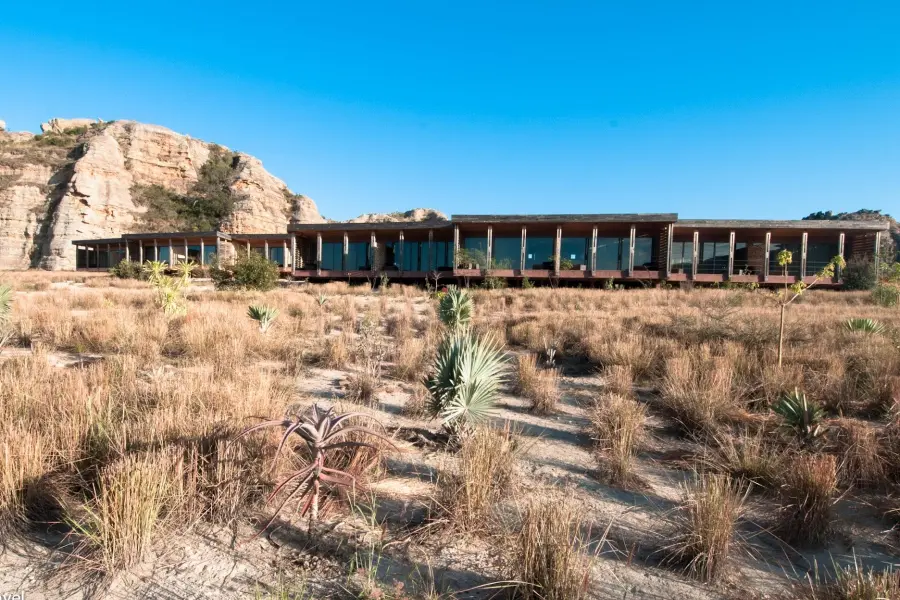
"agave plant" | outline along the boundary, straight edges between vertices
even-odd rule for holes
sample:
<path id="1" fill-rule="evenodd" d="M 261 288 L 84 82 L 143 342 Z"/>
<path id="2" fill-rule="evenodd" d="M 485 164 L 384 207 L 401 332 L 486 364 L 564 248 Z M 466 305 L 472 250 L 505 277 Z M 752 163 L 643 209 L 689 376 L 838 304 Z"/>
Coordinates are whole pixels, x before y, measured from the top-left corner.
<path id="1" fill-rule="evenodd" d="M 322 307 L 328 302 L 328 298 L 325 294 L 321 293 L 316 297 L 316 300 L 320 307 Z"/>
<path id="2" fill-rule="evenodd" d="M 882 334 L 885 330 L 885 326 L 877 320 L 869 318 L 852 318 L 844 323 L 845 329 L 852 332 L 861 332 L 871 334 Z"/>
<path id="3" fill-rule="evenodd" d="M 3 323 L 7 321 L 11 312 L 12 298 L 13 292 L 11 287 L 7 285 L 0 285 L 0 323 Z"/>
<path id="4" fill-rule="evenodd" d="M 259 329 L 261 333 L 266 333 L 274 323 L 279 313 L 277 308 L 261 305 L 249 305 L 247 316 L 251 319 L 259 323 Z"/>
<path id="5" fill-rule="evenodd" d="M 163 275 L 168 267 L 167 263 L 160 261 L 146 261 L 142 267 L 143 272 L 146 273 L 151 284 L 156 284 Z"/>
<path id="6" fill-rule="evenodd" d="M 284 489 L 294 483 L 290 491 L 277 508 L 271 519 L 263 529 L 267 528 L 291 499 L 296 497 L 299 503 L 305 499 L 301 512 L 301 517 L 309 513 L 311 520 L 318 520 L 320 494 L 323 485 L 354 487 L 357 480 L 349 473 L 326 466 L 329 451 L 341 448 L 358 448 L 367 447 L 379 451 L 379 447 L 367 442 L 344 439 L 347 434 L 355 432 L 381 439 L 390 446 L 395 447 L 390 439 L 366 426 L 347 426 L 348 420 L 355 417 L 374 418 L 364 413 L 350 413 L 336 414 L 332 408 L 323 409 L 314 404 L 310 411 L 293 419 L 288 418 L 263 421 L 240 432 L 235 439 L 266 427 L 283 427 L 284 432 L 272 463 L 294 433 L 305 443 L 311 459 L 306 466 L 290 474 L 276 486 L 267 499 L 268 504 Z"/>
<path id="7" fill-rule="evenodd" d="M 819 436 L 824 430 L 821 424 L 824 414 L 823 410 L 814 402 L 807 399 L 806 394 L 796 389 L 792 392 L 785 394 L 774 404 L 773 410 L 784 419 L 784 426 L 792 430 L 805 442 L 810 442 Z"/>
<path id="8" fill-rule="evenodd" d="M 474 426 L 488 418 L 496 401 L 499 389 L 503 382 L 506 366 L 501 344 L 490 337 L 479 337 L 466 330 L 459 330 L 448 334 L 442 341 L 435 359 L 433 375 L 424 382 L 431 396 L 427 409 L 432 417 L 441 417 L 444 426 L 452 436 L 457 437 L 470 431 Z"/>
<path id="9" fill-rule="evenodd" d="M 452 331 L 459 330 L 468 327 L 473 315 L 473 302 L 471 297 L 466 291 L 461 289 L 456 286 L 450 286 L 446 294 L 441 297 L 439 305 L 439 317 L 446 327 Z"/>

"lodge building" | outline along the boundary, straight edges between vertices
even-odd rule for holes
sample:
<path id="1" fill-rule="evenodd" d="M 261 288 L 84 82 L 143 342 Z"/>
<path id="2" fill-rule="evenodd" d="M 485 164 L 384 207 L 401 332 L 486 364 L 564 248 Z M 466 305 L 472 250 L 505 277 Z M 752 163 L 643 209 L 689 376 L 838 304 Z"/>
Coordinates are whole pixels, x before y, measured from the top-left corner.
<path id="1" fill-rule="evenodd" d="M 246 234 L 217 231 L 125 234 L 117 238 L 74 241 L 77 270 L 106 270 L 122 260 L 176 262 L 189 259 L 200 265 L 209 264 L 214 255 L 229 261 L 240 252 L 259 252 L 280 266 L 283 275 L 315 281 L 364 279 L 386 274 L 392 279 L 419 280 L 437 274 L 442 284 L 465 278 L 476 280 L 488 276 L 515 279 L 597 282 L 603 280 L 652 282 L 657 281 L 711 283 L 727 281 L 776 285 L 801 279 L 808 282 L 835 256 L 867 258 L 877 263 L 880 244 L 888 223 L 875 221 L 679 220 L 676 213 L 654 214 L 482 215 L 454 215 L 447 221 L 357 223 L 289 223 L 285 233 Z M 783 248 L 792 251 L 794 257 L 786 276 L 776 257 Z M 839 286 L 840 274 L 819 284 Z"/>

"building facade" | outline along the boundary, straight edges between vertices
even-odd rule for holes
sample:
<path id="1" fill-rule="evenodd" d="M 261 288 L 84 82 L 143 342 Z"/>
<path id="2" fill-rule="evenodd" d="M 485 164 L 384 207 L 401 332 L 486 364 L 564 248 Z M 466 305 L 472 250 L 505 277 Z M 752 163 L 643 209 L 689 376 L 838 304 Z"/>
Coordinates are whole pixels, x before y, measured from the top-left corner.
<path id="1" fill-rule="evenodd" d="M 284 234 L 240 234 L 215 231 L 126 234 L 119 238 L 75 241 L 77 270 L 105 270 L 124 260 L 140 261 L 157 260 L 172 264 L 187 259 L 204 266 L 215 256 L 227 262 L 242 252 L 259 252 L 278 264 L 285 276 L 315 280 L 353 280 L 386 274 L 392 279 L 420 280 L 436 276 L 442 284 L 463 278 L 477 280 L 488 276 L 515 279 L 595 282 L 611 279 L 618 282 L 691 281 L 699 283 L 733 282 L 772 285 L 812 280 L 833 257 L 879 259 L 877 250 L 888 227 L 887 222 L 837 221 L 679 220 L 675 213 L 649 214 L 514 215 L 453 215 L 449 221 L 363 223 L 289 223 Z M 777 264 L 777 253 L 785 249 L 793 252 L 793 263 L 785 270 Z M 841 274 L 819 284 L 838 286 Z"/>

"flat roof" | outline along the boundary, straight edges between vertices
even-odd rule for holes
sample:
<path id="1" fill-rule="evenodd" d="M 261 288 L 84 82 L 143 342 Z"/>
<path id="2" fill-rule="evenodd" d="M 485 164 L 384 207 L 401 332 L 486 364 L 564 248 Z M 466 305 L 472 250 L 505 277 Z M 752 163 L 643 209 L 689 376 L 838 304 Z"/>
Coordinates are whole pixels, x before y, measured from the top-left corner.
<path id="1" fill-rule="evenodd" d="M 590 223 L 613 222 L 631 223 L 642 222 L 677 222 L 677 213 L 632 213 L 630 214 L 539 214 L 525 215 L 521 214 L 501 215 L 452 215 L 451 221 L 457 223 L 569 223 Z"/>
<path id="2" fill-rule="evenodd" d="M 443 229 L 452 226 L 452 222 L 440 220 L 433 220 L 429 221 L 418 221 L 414 222 L 400 221 L 364 223 L 350 223 L 346 222 L 332 223 L 292 223 L 288 225 L 288 232 L 321 231 L 360 231 L 413 230 Z"/>
<path id="3" fill-rule="evenodd" d="M 698 220 L 678 220 L 675 224 L 675 228 L 720 228 L 739 229 L 743 228 L 754 229 L 803 229 L 856 230 L 878 231 L 889 229 L 889 223 L 884 221 L 820 220 L 736 220 L 714 219 L 700 219 Z"/>

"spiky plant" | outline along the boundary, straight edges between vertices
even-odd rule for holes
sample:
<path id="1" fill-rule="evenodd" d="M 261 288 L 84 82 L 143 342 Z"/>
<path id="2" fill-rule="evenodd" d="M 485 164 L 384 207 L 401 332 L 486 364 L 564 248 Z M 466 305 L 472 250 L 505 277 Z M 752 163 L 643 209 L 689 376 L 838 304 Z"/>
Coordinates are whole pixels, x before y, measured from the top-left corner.
<path id="1" fill-rule="evenodd" d="M 197 265 L 193 260 L 187 259 L 188 260 L 181 261 L 175 264 L 174 269 L 177 274 L 180 281 L 180 287 L 186 287 L 190 282 L 193 271 Z"/>
<path id="2" fill-rule="evenodd" d="M 328 302 L 328 297 L 324 294 L 320 293 L 316 298 L 316 300 L 319 306 L 322 307 Z"/>
<path id="3" fill-rule="evenodd" d="M 143 272 L 147 274 L 148 280 L 151 284 L 155 284 L 164 274 L 168 267 L 167 263 L 160 261 L 146 261 L 142 266 Z"/>
<path id="4" fill-rule="evenodd" d="M 380 452 L 380 447 L 364 441 L 343 439 L 346 435 L 354 432 L 380 439 L 394 447 L 388 437 L 365 426 L 347 424 L 348 420 L 355 417 L 374 418 L 364 413 L 351 413 L 335 414 L 333 408 L 323 409 L 314 404 L 311 410 L 293 419 L 288 418 L 268 420 L 249 427 L 238 434 L 235 439 L 267 427 L 283 427 L 284 432 L 273 459 L 273 463 L 290 438 L 291 434 L 295 434 L 303 441 L 311 458 L 306 466 L 290 474 L 276 486 L 267 499 L 267 503 L 272 501 L 280 492 L 291 484 L 295 484 L 276 509 L 272 517 L 263 529 L 267 528 L 291 499 L 297 497 L 298 502 L 303 501 L 301 516 L 309 513 L 311 520 L 318 520 L 320 493 L 324 485 L 347 487 L 354 487 L 357 479 L 345 471 L 327 467 L 329 452 L 342 448 L 370 448 Z"/>
<path id="5" fill-rule="evenodd" d="M 877 320 L 869 318 L 852 318 L 845 322 L 844 327 L 847 330 L 851 332 L 859 332 L 871 334 L 882 334 L 885 330 L 885 326 Z"/>
<path id="6" fill-rule="evenodd" d="M 473 314 L 473 301 L 470 295 L 466 291 L 461 289 L 456 286 L 450 286 L 446 294 L 441 297 L 439 305 L 439 318 L 446 327 L 452 331 L 466 328 L 470 324 Z"/>
<path id="7" fill-rule="evenodd" d="M 424 382 L 431 395 L 428 409 L 431 416 L 441 418 L 444 426 L 452 436 L 457 436 L 470 432 L 474 426 L 488 419 L 495 402 L 506 371 L 506 362 L 501 344 L 490 336 L 479 336 L 466 330 L 458 330 L 450 333 L 442 340 L 435 359 L 433 375 Z"/>
<path id="8" fill-rule="evenodd" d="M 278 308 L 262 305 L 249 305 L 247 316 L 251 319 L 258 322 L 260 332 L 265 333 L 271 328 L 279 314 Z"/>
<path id="9" fill-rule="evenodd" d="M 795 389 L 794 391 L 783 395 L 773 406 L 774 412 L 783 418 L 783 425 L 787 428 L 793 430 L 803 442 L 808 443 L 817 438 L 824 430 L 821 424 L 824 414 L 823 410 L 814 402 L 808 399 L 802 391 Z"/>
<path id="10" fill-rule="evenodd" d="M 9 318 L 11 312 L 12 298 L 13 292 L 11 287 L 7 285 L 0 285 L 0 323 L 5 323 Z"/>

